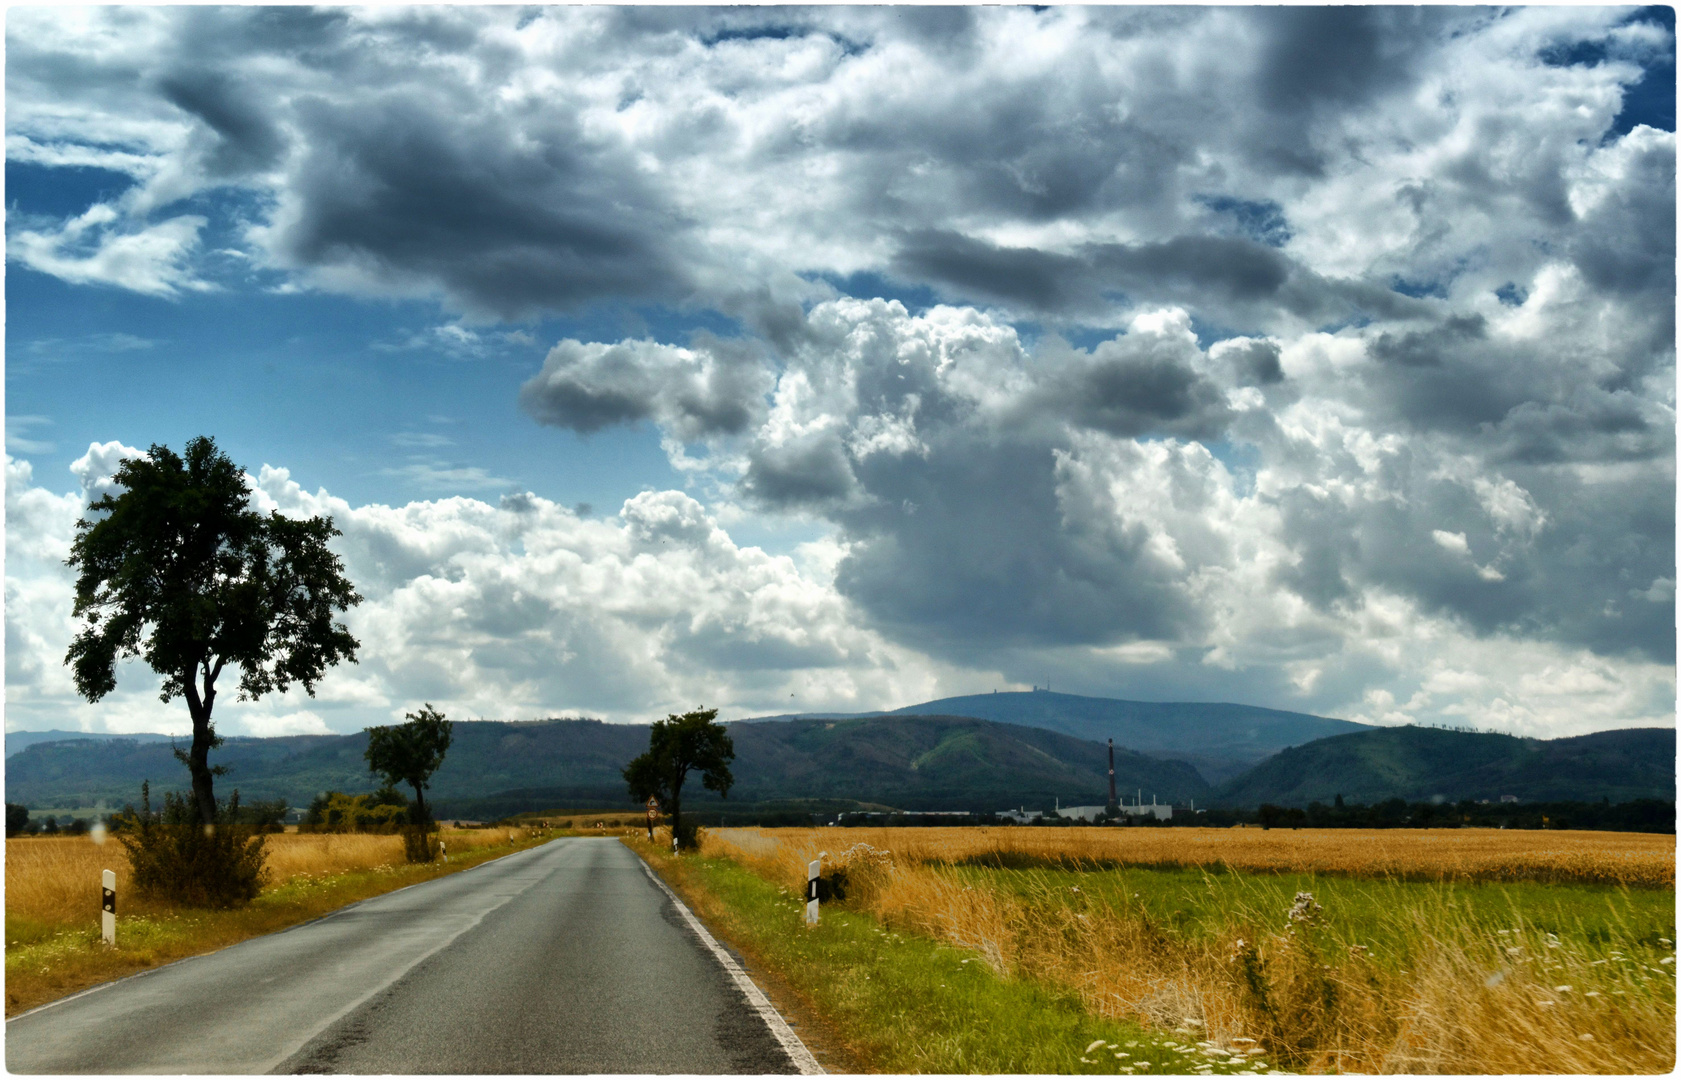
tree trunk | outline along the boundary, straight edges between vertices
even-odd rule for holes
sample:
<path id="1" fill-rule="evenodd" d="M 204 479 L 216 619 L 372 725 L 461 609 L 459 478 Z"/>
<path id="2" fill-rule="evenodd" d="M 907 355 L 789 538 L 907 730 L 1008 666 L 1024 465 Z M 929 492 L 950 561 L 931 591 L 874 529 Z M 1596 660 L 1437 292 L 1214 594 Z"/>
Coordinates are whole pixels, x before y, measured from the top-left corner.
<path id="1" fill-rule="evenodd" d="M 423 828 L 429 824 L 429 819 L 424 800 L 422 785 L 412 782 L 416 792 L 416 821 L 412 823 Z"/>
<path id="2" fill-rule="evenodd" d="M 185 693 L 193 726 L 193 740 L 187 760 L 195 801 L 202 824 L 214 825 L 216 815 L 216 801 L 213 788 L 213 774 L 208 763 L 208 755 L 213 741 L 211 714 L 214 698 L 214 686 L 208 686 L 202 697 L 199 693 L 196 670 L 189 668 L 185 680 Z"/>
<path id="3" fill-rule="evenodd" d="M 671 820 L 672 834 L 674 842 L 674 850 L 678 850 L 679 844 L 678 839 L 681 835 L 681 818 L 680 791 L 684 778 L 683 772 L 675 771 L 672 777 L 669 815 Z"/>

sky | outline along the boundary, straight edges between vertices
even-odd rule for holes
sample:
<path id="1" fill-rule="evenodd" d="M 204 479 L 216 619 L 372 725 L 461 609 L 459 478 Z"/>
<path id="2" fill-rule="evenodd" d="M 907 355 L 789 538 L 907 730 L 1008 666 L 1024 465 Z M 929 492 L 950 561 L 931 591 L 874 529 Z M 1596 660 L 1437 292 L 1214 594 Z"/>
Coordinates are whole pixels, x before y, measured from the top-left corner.
<path id="1" fill-rule="evenodd" d="M 1675 721 L 1675 89 L 1673 11 L 1662 8 L 513 8 L 10 7 L 6 23 L 6 729 L 186 732 L 186 708 L 137 660 L 98 704 L 78 699 L 62 658 L 76 631 L 67 556 L 77 521 L 125 457 L 209 434 L 247 473 L 259 509 L 333 518 L 346 571 L 365 599 L 344 617 L 361 649 L 316 689 L 216 705 L 224 735 L 354 731 L 432 703 L 454 718 L 646 720 L 705 705 L 725 717 L 894 708 L 941 696 L 1032 687 L 1144 700 L 1241 702 L 1380 724 L 1450 724 L 1545 738 Z"/>

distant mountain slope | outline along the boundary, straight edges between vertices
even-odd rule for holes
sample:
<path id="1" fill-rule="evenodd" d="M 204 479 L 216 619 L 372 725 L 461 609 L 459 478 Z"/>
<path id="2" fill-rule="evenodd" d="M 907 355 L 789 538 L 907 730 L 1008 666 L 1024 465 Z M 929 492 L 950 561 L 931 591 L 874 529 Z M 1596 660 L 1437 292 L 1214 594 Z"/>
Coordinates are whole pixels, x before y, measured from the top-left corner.
<path id="1" fill-rule="evenodd" d="M 1099 804 L 1107 801 L 1106 748 L 1101 744 L 1034 727 L 1004 724 L 969 717 L 929 715 L 733 724 L 731 728 L 738 755 L 737 775 L 742 799 L 765 800 L 804 797 L 849 798 L 884 803 L 905 809 L 966 809 L 988 811 L 1024 804 L 1049 809 L 1058 798 L 1064 805 Z M 1116 748 L 1117 787 L 1170 803 L 1205 798 L 1211 789 L 1195 770 L 1182 762 L 1164 761 Z"/>
<path id="2" fill-rule="evenodd" d="M 120 734 L 52 730 L 48 731 L 20 731 L 4 733 L 5 756 L 10 757 L 30 746 L 46 742 L 76 740 L 107 741 L 120 738 L 139 741 L 168 742 L 172 737 L 168 735 L 150 733 Z M 188 741 L 183 737 L 174 737 L 181 741 Z"/>
<path id="3" fill-rule="evenodd" d="M 737 754 L 732 802 L 792 799 L 844 799 L 912 809 L 996 810 L 1022 804 L 1036 808 L 1106 800 L 1106 749 L 1101 745 L 1042 729 L 961 717 L 878 717 L 846 720 L 731 724 Z M 432 783 L 431 797 L 445 813 L 451 801 L 476 801 L 511 793 L 528 808 L 626 803 L 621 767 L 647 747 L 649 727 L 584 720 L 523 722 L 457 721 L 451 750 Z M 116 740 L 42 743 L 6 760 L 8 799 L 35 807 L 119 806 L 138 799 L 140 783 L 148 778 L 158 792 L 186 787 L 185 770 L 172 757 L 169 744 Z M 217 790 L 239 789 L 245 800 L 282 797 L 297 807 L 323 790 L 367 791 L 376 785 L 364 764 L 365 735 L 297 736 L 270 739 L 230 738 L 213 760 L 230 768 Z M 1166 801 L 1203 800 L 1211 790 L 1192 767 L 1116 749 L 1117 782 L 1123 790 Z M 710 799 L 696 780 L 690 799 Z"/>
<path id="4" fill-rule="evenodd" d="M 1510 794 L 1526 801 L 1578 800 L 1623 802 L 1637 798 L 1675 799 L 1675 729 L 1659 728 L 1622 729 L 1551 741 L 1500 735 L 1398 726 L 1336 736 L 1286 750 L 1218 788 L 1212 797 L 1214 805 L 1251 808 L 1264 803 L 1302 807 L 1315 800 L 1330 804 L 1339 793 L 1349 802 L 1371 803 L 1399 797 L 1413 802 L 1440 797 L 1448 801 L 1491 799 Z"/>
<path id="5" fill-rule="evenodd" d="M 1118 745 L 1149 755 L 1189 761 L 1214 781 L 1229 778 L 1281 749 L 1330 736 L 1367 730 L 1367 726 L 1348 721 L 1245 705 L 1225 703 L 1156 703 L 1084 696 L 1037 690 L 951 697 L 886 712 L 854 715 L 941 715 L 964 716 L 1047 729 L 1085 739 L 1101 741 L 1113 737 Z M 812 718 L 830 719 L 842 714 L 811 714 Z M 764 718 L 784 721 L 793 717 Z"/>

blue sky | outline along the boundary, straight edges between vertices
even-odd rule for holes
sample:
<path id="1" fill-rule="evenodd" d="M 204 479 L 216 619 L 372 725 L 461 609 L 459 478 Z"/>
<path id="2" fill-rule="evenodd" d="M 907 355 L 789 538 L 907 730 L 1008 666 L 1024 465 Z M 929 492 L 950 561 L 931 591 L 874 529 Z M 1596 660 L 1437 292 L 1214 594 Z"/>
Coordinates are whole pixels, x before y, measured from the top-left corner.
<path id="1" fill-rule="evenodd" d="M 262 506 L 335 516 L 347 565 L 368 600 L 347 617 L 364 648 L 321 692 L 225 706 L 229 732 L 352 730 L 431 701 L 462 715 L 639 719 L 705 703 L 731 714 L 876 707 L 1052 679 L 1060 690 L 1164 700 L 1235 700 L 1380 723 L 1445 722 L 1537 735 L 1674 721 L 1674 41 L 1671 9 L 536 9 L 388 7 L 355 11 L 231 8 L 16 9 L 7 26 L 7 726 L 178 730 L 185 720 L 138 667 L 99 705 L 77 700 L 59 662 L 73 632 L 63 560 L 74 521 L 123 455 L 208 433 L 251 474 Z"/>

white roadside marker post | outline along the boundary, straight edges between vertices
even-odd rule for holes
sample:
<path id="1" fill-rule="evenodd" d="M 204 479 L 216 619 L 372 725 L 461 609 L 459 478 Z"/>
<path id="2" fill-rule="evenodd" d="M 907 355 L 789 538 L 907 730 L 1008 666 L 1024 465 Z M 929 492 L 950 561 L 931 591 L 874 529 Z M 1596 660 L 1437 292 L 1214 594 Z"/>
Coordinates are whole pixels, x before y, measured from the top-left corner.
<path id="1" fill-rule="evenodd" d="M 115 921 L 116 901 L 115 885 L 116 881 L 114 872 L 108 869 L 102 872 L 102 939 L 107 945 L 116 946 L 116 925 Z"/>
<path id="2" fill-rule="evenodd" d="M 805 913 L 805 922 L 809 925 L 816 925 L 819 919 L 818 880 L 820 873 L 821 857 L 808 863 L 808 874 L 807 903 Z"/>

